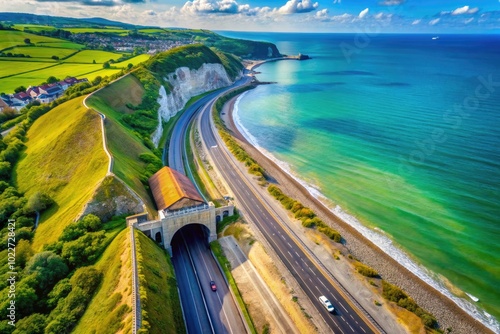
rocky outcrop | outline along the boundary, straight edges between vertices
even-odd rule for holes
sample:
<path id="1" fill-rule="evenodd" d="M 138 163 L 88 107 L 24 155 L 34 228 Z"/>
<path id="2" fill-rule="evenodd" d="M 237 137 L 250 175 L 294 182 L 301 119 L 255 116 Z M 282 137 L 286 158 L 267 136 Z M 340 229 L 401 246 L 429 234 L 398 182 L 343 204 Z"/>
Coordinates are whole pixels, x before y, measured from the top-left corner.
<path id="1" fill-rule="evenodd" d="M 164 85 L 160 88 L 158 101 L 160 105 L 158 112 L 159 124 L 153 136 L 152 141 L 157 146 L 162 134 L 162 121 L 166 122 L 185 106 L 185 105 L 191 97 L 216 89 L 230 85 L 232 82 L 222 64 L 203 64 L 198 70 L 191 70 L 186 67 L 177 68 L 175 72 L 169 74 L 164 80 L 167 84 L 167 89 Z"/>
<path id="2" fill-rule="evenodd" d="M 80 217 L 85 215 L 91 213 L 99 217 L 102 221 L 106 221 L 115 216 L 127 214 L 134 214 L 144 212 L 144 205 L 138 196 L 131 192 L 124 183 L 113 175 L 109 175 L 104 178 L 94 194 L 91 201 L 87 203 Z"/>

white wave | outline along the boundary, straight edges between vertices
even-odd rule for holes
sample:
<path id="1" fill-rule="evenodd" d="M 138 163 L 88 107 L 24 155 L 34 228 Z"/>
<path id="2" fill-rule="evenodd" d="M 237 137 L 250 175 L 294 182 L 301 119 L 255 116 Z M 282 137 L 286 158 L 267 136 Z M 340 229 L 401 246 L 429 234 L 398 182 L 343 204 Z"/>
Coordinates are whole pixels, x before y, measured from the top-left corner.
<path id="1" fill-rule="evenodd" d="M 238 114 L 238 107 L 241 100 L 248 92 L 248 91 L 239 96 L 235 102 L 233 112 L 233 116 L 235 124 L 238 129 L 246 139 L 264 155 L 275 163 L 285 172 L 306 188 L 313 197 L 319 200 L 332 212 L 346 223 L 353 227 L 365 237 L 376 245 L 383 251 L 413 273 L 422 280 L 437 290 L 450 299 L 470 315 L 482 323 L 496 333 L 500 333 L 500 323 L 492 316 L 482 309 L 468 301 L 453 294 L 446 286 L 445 282 L 439 278 L 437 274 L 417 263 L 407 254 L 395 244 L 385 232 L 379 228 L 371 229 L 364 225 L 357 219 L 335 204 L 322 193 L 319 187 L 303 180 L 294 173 L 292 166 L 288 163 L 278 159 L 271 153 L 259 145 L 257 139 L 244 127 Z"/>

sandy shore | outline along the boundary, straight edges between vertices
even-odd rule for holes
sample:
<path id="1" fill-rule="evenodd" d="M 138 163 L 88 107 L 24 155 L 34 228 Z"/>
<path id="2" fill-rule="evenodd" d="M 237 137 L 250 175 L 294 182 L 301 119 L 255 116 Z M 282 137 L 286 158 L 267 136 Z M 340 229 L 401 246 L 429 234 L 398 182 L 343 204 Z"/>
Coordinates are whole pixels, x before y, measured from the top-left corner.
<path id="1" fill-rule="evenodd" d="M 420 306 L 433 314 L 438 320 L 440 327 L 444 332 L 448 328 L 452 328 L 452 333 L 494 333 L 468 314 L 448 298 L 419 278 L 401 265 L 353 228 L 338 217 L 307 191 L 304 187 L 272 161 L 250 144 L 238 130 L 234 123 L 233 112 L 236 97 L 229 102 L 228 113 L 226 123 L 232 133 L 246 151 L 256 160 L 287 195 L 298 200 L 315 211 L 319 217 L 341 233 L 345 241 L 345 247 L 353 256 L 377 270 L 382 278 L 400 287 L 410 295 Z M 247 69 L 253 70 L 263 62 L 247 63 Z"/>

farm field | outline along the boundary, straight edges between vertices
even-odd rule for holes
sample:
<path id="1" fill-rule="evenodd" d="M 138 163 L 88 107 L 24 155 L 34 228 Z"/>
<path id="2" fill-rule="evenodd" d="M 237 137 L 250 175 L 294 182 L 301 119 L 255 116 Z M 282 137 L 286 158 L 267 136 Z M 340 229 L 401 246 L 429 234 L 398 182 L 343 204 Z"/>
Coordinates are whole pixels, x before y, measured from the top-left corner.
<path id="1" fill-rule="evenodd" d="M 6 50 L 3 52 L 10 52 L 13 54 L 21 54 L 28 55 L 33 58 L 51 58 L 52 56 L 56 56 L 62 59 L 69 56 L 78 51 L 79 50 L 64 48 L 48 47 L 28 46 L 23 47 L 15 47 L 11 49 Z"/>
<path id="2" fill-rule="evenodd" d="M 0 80 L 4 77 L 21 73 L 31 71 L 38 70 L 57 65 L 53 61 L 52 63 L 44 62 L 33 62 L 6 60 L 4 61 L 0 61 Z"/>
<path id="3" fill-rule="evenodd" d="M 79 78 L 87 77 L 90 81 L 91 80 L 88 74 L 102 69 L 102 64 L 63 64 L 56 65 L 56 66 L 17 75 L 14 75 L 0 80 L 0 92 L 12 93 L 16 87 L 23 86 L 27 87 L 31 85 L 38 85 L 47 80 L 48 77 L 55 76 L 58 78 L 63 79 L 67 76 L 73 76 Z"/>
<path id="4" fill-rule="evenodd" d="M 115 60 L 121 57 L 122 54 L 104 51 L 96 50 L 83 50 L 69 58 L 64 60 L 65 63 L 87 63 L 92 64 L 95 59 L 96 64 L 97 63 L 101 64 L 111 59 Z"/>
<path id="5" fill-rule="evenodd" d="M 116 28 L 70 28 L 66 28 L 62 30 L 68 31 L 72 33 L 93 33 L 97 32 L 108 33 L 117 33 L 121 35 L 125 35 L 130 31 L 128 30 Z"/>
<path id="6" fill-rule="evenodd" d="M 43 42 L 61 42 L 62 40 L 50 37 L 40 36 L 20 31 L 0 30 L 0 51 L 7 48 L 19 45 L 25 45 L 24 40 L 29 37 L 31 43 L 36 44 Z"/>
<path id="7" fill-rule="evenodd" d="M 147 60 L 150 58 L 150 55 L 144 54 L 142 54 L 124 61 L 112 64 L 112 67 L 121 68 L 126 68 L 129 63 L 132 63 L 134 66 Z"/>
<path id="8" fill-rule="evenodd" d="M 85 45 L 80 44 L 62 40 L 58 42 L 43 42 L 37 43 L 38 46 L 55 47 L 65 48 L 68 49 L 73 49 L 80 50 L 85 48 Z"/>
<path id="9" fill-rule="evenodd" d="M 17 30 L 21 30 L 23 31 L 27 29 L 29 30 L 38 32 L 39 31 L 51 31 L 56 29 L 55 27 L 47 25 L 26 24 L 16 24 L 12 26 L 14 27 L 13 28 Z"/>

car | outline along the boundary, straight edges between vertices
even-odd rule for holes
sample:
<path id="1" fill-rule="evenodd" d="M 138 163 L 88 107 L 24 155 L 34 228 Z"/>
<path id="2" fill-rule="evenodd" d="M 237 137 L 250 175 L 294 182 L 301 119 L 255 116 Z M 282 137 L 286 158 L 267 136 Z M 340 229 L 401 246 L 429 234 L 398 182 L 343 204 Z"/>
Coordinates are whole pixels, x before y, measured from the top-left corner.
<path id="1" fill-rule="evenodd" d="M 332 313 L 334 312 L 334 308 L 330 301 L 324 296 L 323 295 L 319 297 L 319 300 L 328 311 L 328 312 Z"/>
<path id="2" fill-rule="evenodd" d="M 217 287 L 214 281 L 210 281 L 210 286 L 212 290 L 212 291 L 216 291 L 217 289 Z"/>

